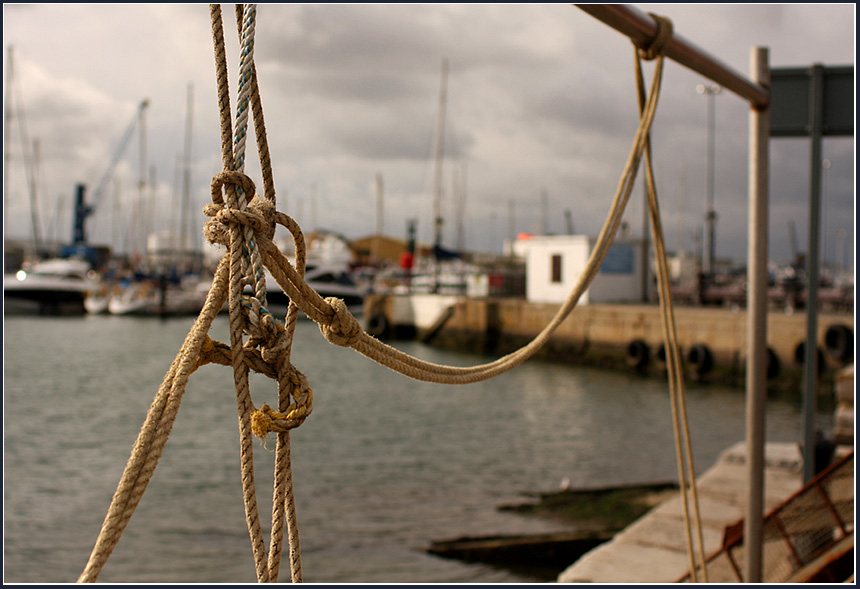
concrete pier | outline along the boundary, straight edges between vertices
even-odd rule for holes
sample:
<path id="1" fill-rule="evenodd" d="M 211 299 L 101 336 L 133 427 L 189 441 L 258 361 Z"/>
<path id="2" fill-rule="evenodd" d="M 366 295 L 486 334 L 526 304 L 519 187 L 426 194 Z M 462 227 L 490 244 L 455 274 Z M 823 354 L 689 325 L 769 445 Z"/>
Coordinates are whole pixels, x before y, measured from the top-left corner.
<path id="1" fill-rule="evenodd" d="M 680 491 L 676 496 L 653 509 L 608 542 L 587 553 L 561 573 L 557 581 L 567 583 L 675 583 L 690 569 Z M 741 442 L 724 451 L 714 466 L 697 479 L 697 486 L 705 553 L 706 557 L 721 547 L 726 527 L 735 523 L 744 516 L 746 496 L 745 444 Z M 765 511 L 772 510 L 802 486 L 802 457 L 796 444 L 771 444 L 766 446 L 765 489 Z M 694 547 L 697 541 L 693 531 Z"/>
<path id="2" fill-rule="evenodd" d="M 365 300 L 365 321 L 384 328 L 371 334 L 383 337 L 421 337 L 432 329 L 432 344 L 487 352 L 496 355 L 508 353 L 528 342 L 547 325 L 559 308 L 558 304 L 534 303 L 514 298 L 471 298 L 449 295 L 416 294 L 412 295 L 373 295 Z M 591 304 L 577 306 L 538 355 L 542 357 L 616 368 L 628 366 L 641 372 L 662 370 L 660 354 L 663 338 L 659 305 L 641 304 Z M 684 359 L 693 377 L 718 378 L 728 384 L 742 384 L 746 358 L 746 312 L 742 309 L 678 306 L 674 313 L 678 337 Z M 790 314 L 775 311 L 768 314 L 768 344 L 771 366 L 770 380 L 774 388 L 779 388 L 778 379 L 786 380 L 786 385 L 796 386 L 801 369 L 797 351 L 806 341 L 806 314 L 801 312 Z M 821 312 L 818 321 L 818 338 L 822 368 L 832 373 L 847 363 L 846 359 L 832 357 L 826 344 L 827 329 L 837 326 L 844 331 L 841 339 L 853 339 L 854 315 Z M 696 368 L 687 356 L 696 348 L 706 348 L 712 360 L 712 367 L 704 373 L 695 373 Z M 635 341 L 644 344 L 645 357 L 641 365 L 636 365 L 629 352 Z M 437 320 L 448 315 L 442 324 Z"/>

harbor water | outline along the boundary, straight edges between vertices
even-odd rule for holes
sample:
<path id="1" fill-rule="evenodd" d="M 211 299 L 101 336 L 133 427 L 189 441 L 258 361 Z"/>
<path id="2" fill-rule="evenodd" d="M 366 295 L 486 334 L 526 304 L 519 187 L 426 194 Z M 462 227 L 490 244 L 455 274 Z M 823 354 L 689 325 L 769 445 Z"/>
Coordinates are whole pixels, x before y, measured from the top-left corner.
<path id="1" fill-rule="evenodd" d="M 292 435 L 292 455 L 304 581 L 319 583 L 494 583 L 538 581 L 527 573 L 438 558 L 421 550 L 435 540 L 466 536 L 541 533 L 567 529 L 564 524 L 497 510 L 498 505 L 525 501 L 524 493 L 556 490 L 565 478 L 573 488 L 678 479 L 669 398 L 665 381 L 600 370 L 531 361 L 498 378 L 458 388 L 413 381 L 376 364 L 353 351 L 327 344 L 314 323 L 304 320 L 298 326 L 291 360 L 308 377 L 314 392 L 314 413 Z M 154 319 L 102 316 L 4 318 L 4 581 L 8 583 L 73 583 L 83 570 L 134 442 L 156 391 L 194 318 Z M 242 502 L 235 393 L 230 368 L 208 364 L 192 375 L 167 446 L 142 501 L 98 580 L 110 583 L 250 583 L 256 580 Z M 687 385 L 687 407 L 697 472 L 710 468 L 721 451 L 744 438 L 744 391 L 705 385 Z M 768 403 L 767 441 L 791 442 L 800 440 L 801 409 L 792 401 L 771 398 Z M 254 442 L 255 474 L 264 532 L 270 515 L 274 439 Z M 414 342 L 395 342 L 398 348 L 428 361 L 470 366 L 491 358 L 437 349 Z M 255 405 L 276 405 L 275 386 L 268 378 L 254 374 L 251 386 Z M 227 318 L 217 318 L 211 336 L 227 342 Z M 283 559 L 280 580 L 289 581 L 288 561 Z M 820 424 L 827 431 L 833 418 L 823 413 Z"/>

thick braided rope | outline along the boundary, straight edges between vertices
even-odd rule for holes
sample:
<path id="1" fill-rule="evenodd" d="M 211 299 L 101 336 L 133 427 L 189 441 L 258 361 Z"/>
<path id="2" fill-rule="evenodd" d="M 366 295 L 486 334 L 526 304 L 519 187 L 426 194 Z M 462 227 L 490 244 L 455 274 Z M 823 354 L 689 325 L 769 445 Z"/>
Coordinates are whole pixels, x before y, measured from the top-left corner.
<path id="1" fill-rule="evenodd" d="M 251 439 L 250 415 L 253 410 L 250 393 L 243 341 L 243 319 L 241 301 L 245 272 L 252 267 L 245 245 L 251 240 L 242 239 L 248 235 L 242 226 L 235 224 L 228 226 L 230 235 L 228 256 L 229 262 L 229 285 L 228 308 L 230 319 L 230 344 L 239 419 L 240 443 L 240 464 L 246 520 L 251 540 L 257 578 L 261 583 L 269 580 L 265 551 L 257 507 L 253 471 L 253 451 Z M 244 161 L 244 140 L 234 141 L 230 116 L 229 95 L 227 77 L 226 52 L 224 48 L 220 6 L 210 4 L 210 12 L 215 49 L 216 72 L 222 144 L 222 159 L 225 170 L 242 171 L 237 169 L 237 153 L 240 163 Z M 225 185 L 228 207 L 244 209 L 243 190 L 231 182 Z M 244 137 L 245 129 L 236 133 L 236 137 Z M 220 197 L 214 200 L 217 206 L 221 202 Z"/>
<path id="2" fill-rule="evenodd" d="M 245 244 L 251 251 L 251 264 L 237 265 L 238 250 L 235 239 L 231 240 L 231 282 L 230 293 L 231 341 L 239 418 L 243 495 L 258 581 L 277 581 L 285 522 L 290 539 L 291 572 L 293 582 L 301 580 L 298 534 L 293 499 L 288 431 L 278 432 L 273 500 L 271 544 L 267 563 L 257 508 L 253 474 L 252 417 L 255 413 L 250 397 L 242 340 L 241 277 L 249 271 L 253 274 L 256 299 L 265 306 L 265 283 L 256 243 L 255 232 L 247 225 L 230 223 L 231 233 L 236 237 L 242 229 Z M 241 70 L 237 111 L 237 132 L 235 136 L 233 169 L 241 172 L 244 162 L 244 149 L 249 103 L 254 114 L 258 148 L 262 164 L 267 171 L 264 176 L 265 192 L 273 208 L 275 197 L 255 70 L 253 63 L 254 26 L 256 18 L 256 7 L 236 5 L 236 16 L 243 47 L 240 66 Z M 219 87 L 226 86 L 226 64 L 219 10 L 211 9 L 215 40 Z M 289 365 L 289 354 L 297 309 L 288 312 L 288 332 L 281 335 L 276 355 L 281 367 Z M 278 370 L 279 407 L 285 409 L 290 407 L 292 393 L 296 390 L 289 378 L 290 371 Z M 222 128 L 227 128 L 226 115 L 229 105 L 222 102 Z M 222 143 L 229 135 L 222 131 Z M 222 147 L 224 154 L 228 151 L 225 143 Z M 290 312 L 294 320 L 289 322 Z"/>
<path id="3" fill-rule="evenodd" d="M 256 18 L 256 4 L 247 4 L 244 8 L 241 23 L 241 46 L 235 131 L 233 147 L 233 169 L 240 172 L 245 171 L 246 141 L 250 108 L 252 84 L 252 69 L 254 49 Z M 255 295 L 265 306 L 265 278 L 252 230 L 246 227 L 243 233 L 243 269 L 246 276 L 252 276 Z M 237 189 L 238 208 L 244 211 L 251 196 L 242 189 Z"/>
<path id="4" fill-rule="evenodd" d="M 277 430 L 270 542 L 268 565 L 270 581 L 277 581 L 283 547 L 284 527 L 288 535 L 291 577 L 292 582 L 301 582 L 302 578 L 299 536 L 293 490 L 290 445 L 290 429 L 301 424 L 311 411 L 312 395 L 306 379 L 289 362 L 293 337 L 299 310 L 292 301 L 288 307 L 284 330 L 270 349 L 262 349 L 263 354 L 274 354 L 273 361 L 280 367 L 289 366 L 290 370 L 279 369 L 277 376 L 280 414 L 289 417 Z M 247 78 L 243 77 L 243 88 L 246 84 L 251 97 L 251 106 L 257 140 L 257 149 L 263 174 L 264 194 L 273 214 L 272 227 L 276 221 L 285 226 L 293 235 L 296 254 L 296 268 L 300 276 L 304 275 L 305 255 L 304 240 L 298 225 L 285 215 L 279 215 L 274 211 L 275 199 L 274 183 L 254 60 L 249 52 L 247 63 Z M 236 5 L 236 18 L 238 26 L 241 7 Z M 245 25 L 242 18 L 241 36 L 246 33 Z M 260 257 L 255 250 L 256 260 Z"/>

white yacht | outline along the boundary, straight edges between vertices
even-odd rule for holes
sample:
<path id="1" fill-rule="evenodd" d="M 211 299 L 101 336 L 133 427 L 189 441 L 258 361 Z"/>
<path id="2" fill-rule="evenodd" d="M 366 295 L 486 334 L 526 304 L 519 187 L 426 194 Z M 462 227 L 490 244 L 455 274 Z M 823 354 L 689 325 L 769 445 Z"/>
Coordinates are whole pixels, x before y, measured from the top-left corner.
<path id="1" fill-rule="evenodd" d="M 91 269 L 89 263 L 78 259 L 71 258 L 46 260 L 35 264 L 28 269 L 21 269 L 15 274 L 4 275 L 4 314 L 85 314 L 84 301 L 88 292 L 93 291 L 97 288 L 97 284 L 90 276 Z"/>

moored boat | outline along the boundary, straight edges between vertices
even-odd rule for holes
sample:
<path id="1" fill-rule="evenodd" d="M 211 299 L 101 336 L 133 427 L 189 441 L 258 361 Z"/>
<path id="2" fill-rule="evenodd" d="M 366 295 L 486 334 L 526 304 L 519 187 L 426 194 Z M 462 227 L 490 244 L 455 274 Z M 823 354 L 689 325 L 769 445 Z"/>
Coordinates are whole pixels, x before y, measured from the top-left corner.
<path id="1" fill-rule="evenodd" d="M 98 288 L 96 282 L 90 278 L 91 266 L 85 261 L 71 258 L 67 259 L 58 258 L 43 261 L 35 264 L 28 269 L 21 269 L 15 275 L 4 275 L 4 314 L 85 314 L 84 302 L 88 293 Z"/>

